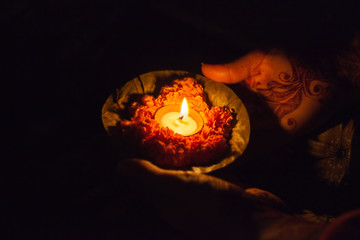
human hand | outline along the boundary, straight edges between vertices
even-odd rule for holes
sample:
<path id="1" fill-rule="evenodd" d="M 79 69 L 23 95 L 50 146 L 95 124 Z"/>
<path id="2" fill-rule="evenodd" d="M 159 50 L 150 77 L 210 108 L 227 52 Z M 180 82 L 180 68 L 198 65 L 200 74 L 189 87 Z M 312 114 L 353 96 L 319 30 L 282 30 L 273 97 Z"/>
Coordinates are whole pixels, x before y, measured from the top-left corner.
<path id="1" fill-rule="evenodd" d="M 258 239 L 317 239 L 324 225 L 311 223 L 298 219 L 287 212 L 285 204 L 276 196 L 263 190 L 252 188 L 247 189 L 223 180 L 208 175 L 195 173 L 190 171 L 177 171 L 160 169 L 146 160 L 133 159 L 119 162 L 118 171 L 123 180 L 130 186 L 137 198 L 143 200 L 143 204 L 152 209 L 165 222 L 186 235 L 196 238 L 200 237 L 210 239 Z"/>
<path id="2" fill-rule="evenodd" d="M 333 96 L 333 87 L 331 83 L 320 74 L 299 63 L 297 60 L 289 58 L 282 52 L 273 50 L 272 52 L 266 53 L 259 51 L 255 51 L 231 63 L 220 65 L 216 65 L 202 64 L 202 71 L 205 76 L 216 81 L 228 84 L 240 83 L 241 82 L 254 92 L 256 92 L 271 110 L 278 120 L 279 125 L 288 133 L 294 134 L 295 133 L 305 132 L 317 126 L 330 114 L 331 110 L 330 102 Z M 256 121 L 256 119 L 251 120 Z"/>

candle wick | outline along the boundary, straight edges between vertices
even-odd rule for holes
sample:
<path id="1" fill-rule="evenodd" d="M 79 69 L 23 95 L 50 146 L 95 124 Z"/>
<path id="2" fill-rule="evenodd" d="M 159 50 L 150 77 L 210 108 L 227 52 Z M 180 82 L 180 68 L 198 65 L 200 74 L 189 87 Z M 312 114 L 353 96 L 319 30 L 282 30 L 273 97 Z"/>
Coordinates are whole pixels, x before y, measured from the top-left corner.
<path id="1" fill-rule="evenodd" d="M 183 120 L 184 116 L 185 115 L 182 115 L 178 117 L 180 118 L 178 119 Z"/>

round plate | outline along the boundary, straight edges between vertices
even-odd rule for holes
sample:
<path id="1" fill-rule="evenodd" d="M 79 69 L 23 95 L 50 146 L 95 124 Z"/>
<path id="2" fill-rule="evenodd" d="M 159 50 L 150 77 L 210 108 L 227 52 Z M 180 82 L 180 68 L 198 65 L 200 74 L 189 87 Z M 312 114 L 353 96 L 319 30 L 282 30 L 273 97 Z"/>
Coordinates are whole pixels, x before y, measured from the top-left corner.
<path id="1" fill-rule="evenodd" d="M 193 166 L 185 170 L 193 170 L 194 172 L 207 173 L 226 166 L 242 155 L 248 144 L 250 135 L 250 123 L 248 114 L 244 105 L 237 95 L 229 88 L 224 84 L 213 81 L 198 74 L 194 74 L 184 71 L 164 70 L 166 71 L 156 71 L 143 74 L 126 83 L 121 89 L 117 89 L 115 93 L 108 98 L 102 108 L 102 120 L 106 131 L 112 136 L 116 136 L 121 133 L 120 122 L 125 119 L 130 119 L 125 110 L 136 96 L 149 95 L 157 96 L 163 86 L 171 84 L 174 79 L 182 79 L 186 77 L 191 77 L 198 81 L 203 87 L 207 95 L 210 107 L 219 106 L 225 106 L 233 110 L 236 114 L 236 123 L 232 130 L 231 139 L 229 140 L 230 146 L 230 151 L 215 163 L 212 162 L 211 165 Z"/>

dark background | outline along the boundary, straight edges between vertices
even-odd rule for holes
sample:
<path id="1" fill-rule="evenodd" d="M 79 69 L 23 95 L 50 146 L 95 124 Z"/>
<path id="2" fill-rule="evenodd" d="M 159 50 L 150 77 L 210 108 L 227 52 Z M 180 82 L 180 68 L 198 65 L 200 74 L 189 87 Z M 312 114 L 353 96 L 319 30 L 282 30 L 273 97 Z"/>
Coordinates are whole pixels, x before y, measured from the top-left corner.
<path id="1" fill-rule="evenodd" d="M 112 174 L 119 158 L 108 139 L 101 123 L 101 106 L 113 90 L 140 74 L 150 71 L 172 69 L 200 73 L 200 62 L 215 63 L 228 62 L 256 48 L 280 47 L 299 51 L 315 57 L 336 49 L 349 39 L 358 26 L 356 15 L 358 8 L 357 4 L 339 1 L 335 3 L 304 1 L 227 1 L 215 2 L 197 1 L 174 3 L 167 1 L 117 1 L 113 0 L 97 1 L 35 1 L 18 0 L 6 2 L 1 10 L 1 66 L 3 101 L 2 105 L 5 146 L 1 181 L 4 188 L 1 207 L 4 211 L 2 222 L 7 229 L 4 234 L 12 238 L 61 239 L 98 238 L 108 239 L 134 236 L 131 228 L 138 219 L 129 217 L 126 221 L 121 220 L 104 222 L 107 218 L 100 214 L 113 199 L 105 189 L 114 178 Z M 159 236 L 146 236 L 150 230 L 144 226 L 138 235 L 154 238 Z M 126 210 L 125 204 L 121 203 L 127 216 L 132 215 L 132 210 Z M 148 221 L 145 211 L 142 222 Z"/>

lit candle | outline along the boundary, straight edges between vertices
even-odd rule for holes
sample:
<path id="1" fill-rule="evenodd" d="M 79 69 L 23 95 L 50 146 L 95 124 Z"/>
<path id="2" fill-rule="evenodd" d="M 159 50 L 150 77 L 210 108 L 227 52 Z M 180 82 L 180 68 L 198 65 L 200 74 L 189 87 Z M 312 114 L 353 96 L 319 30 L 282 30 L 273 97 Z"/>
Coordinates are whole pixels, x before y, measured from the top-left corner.
<path id="1" fill-rule="evenodd" d="M 203 126 L 203 122 L 202 118 L 199 113 L 193 110 L 188 108 L 187 102 L 185 98 L 184 98 L 180 110 L 180 106 L 181 105 L 168 105 L 161 108 L 156 112 L 155 116 L 155 120 L 157 120 L 163 127 L 167 127 L 175 132 L 180 134 L 184 136 L 189 136 L 194 134 L 201 130 L 202 126 Z"/>

